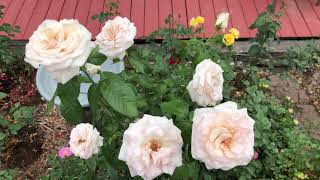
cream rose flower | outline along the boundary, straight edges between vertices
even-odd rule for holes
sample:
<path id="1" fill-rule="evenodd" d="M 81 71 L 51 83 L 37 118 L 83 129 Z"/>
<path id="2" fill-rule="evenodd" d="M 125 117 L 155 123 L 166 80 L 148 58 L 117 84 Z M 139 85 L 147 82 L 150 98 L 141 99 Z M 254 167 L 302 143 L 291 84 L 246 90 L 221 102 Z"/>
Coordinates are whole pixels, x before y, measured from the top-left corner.
<path id="1" fill-rule="evenodd" d="M 216 26 L 218 30 L 223 30 L 224 32 L 226 28 L 227 28 L 230 15 L 228 12 L 224 12 L 220 13 L 217 17 L 216 24 Z"/>
<path id="2" fill-rule="evenodd" d="M 79 74 L 80 70 L 80 66 L 84 65 L 92 49 L 95 46 L 93 42 L 91 42 L 91 33 L 83 26 L 76 20 L 70 19 L 72 20 L 63 20 L 59 21 L 51 20 L 45 20 L 32 35 L 29 40 L 29 42 L 26 46 L 26 50 L 25 61 L 29 63 L 34 67 L 37 68 L 42 65 L 48 70 L 53 79 L 54 79 L 61 83 L 65 83 L 71 79 L 75 76 Z"/>
<path id="3" fill-rule="evenodd" d="M 82 123 L 80 124 L 79 124 L 74 128 L 71 130 L 69 145 L 70 143 L 70 148 L 74 155 L 79 157 L 83 159 L 88 159 L 99 152 L 99 148 L 103 145 L 103 137 L 100 136 L 99 133 L 96 128 L 93 128 L 92 124 L 86 123 Z"/>
<path id="4" fill-rule="evenodd" d="M 247 165 L 254 155 L 254 132 L 253 128 L 254 124 L 254 120 L 248 116 L 246 109 L 237 109 L 237 104 L 233 102 L 228 102 L 218 105 L 213 108 L 204 108 L 195 110 L 193 119 L 191 147 L 192 157 L 205 163 L 207 169 L 217 169 L 228 170 L 236 166 Z"/>
<path id="5" fill-rule="evenodd" d="M 193 102 L 196 102 L 198 105 L 203 106 L 211 105 L 213 106 L 219 101 L 223 99 L 223 94 L 222 96 L 223 88 L 223 71 L 219 65 L 213 62 L 209 59 L 205 59 L 197 65 L 193 79 L 188 85 L 187 88 L 190 96 Z"/>
<path id="6" fill-rule="evenodd" d="M 136 34 L 136 28 L 133 23 L 130 22 L 126 17 L 124 18 L 117 16 L 112 20 L 108 20 L 105 24 L 101 31 L 96 37 L 96 43 L 100 48 L 100 52 L 106 55 L 107 57 L 112 58 L 118 58 L 122 59 L 125 55 L 125 51 L 130 47 L 133 45 L 135 36 Z"/>
<path id="7" fill-rule="evenodd" d="M 152 179 L 164 173 L 172 175 L 175 168 L 182 165 L 182 151 L 183 141 L 181 135 L 181 131 L 173 124 L 172 120 L 169 120 L 165 117 L 160 117 L 148 115 L 144 115 L 141 119 L 134 123 L 131 123 L 128 129 L 124 132 L 123 143 L 120 150 L 119 159 L 126 162 L 129 168 L 132 177 L 138 175 L 142 177 L 143 179 L 148 180 Z"/>
<path id="8" fill-rule="evenodd" d="M 85 65 L 86 69 L 87 70 L 89 74 L 94 75 L 98 73 L 98 71 L 101 71 L 101 66 L 95 65 L 90 63 L 86 63 Z"/>

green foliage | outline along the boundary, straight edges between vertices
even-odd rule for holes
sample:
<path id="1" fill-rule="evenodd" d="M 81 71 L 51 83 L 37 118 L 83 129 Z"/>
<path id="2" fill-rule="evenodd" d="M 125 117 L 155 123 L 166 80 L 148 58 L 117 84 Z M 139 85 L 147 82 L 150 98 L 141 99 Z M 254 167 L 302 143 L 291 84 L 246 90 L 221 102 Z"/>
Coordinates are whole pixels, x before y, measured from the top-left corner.
<path id="1" fill-rule="evenodd" d="M 4 23 L 0 24 L 0 73 L 3 72 L 14 76 L 17 74 L 21 74 L 21 70 L 23 72 L 31 73 L 31 69 L 30 66 L 23 62 L 23 53 L 19 49 L 12 47 L 13 42 L 10 38 L 15 36 L 15 34 L 20 32 L 20 28 L 17 26 L 13 26 L 7 23 Z M 2 13 L 4 6 L 0 6 L 0 21 L 3 17 L 3 13 Z"/>
<path id="2" fill-rule="evenodd" d="M 304 46 L 294 46 L 288 49 L 287 56 L 281 60 L 281 64 L 300 71 L 305 72 L 307 68 L 310 68 L 310 66 L 316 64 L 320 64 L 320 44 L 312 41 Z"/>
<path id="3" fill-rule="evenodd" d="M 100 23 L 106 22 L 105 21 L 110 19 L 111 17 L 119 15 L 118 9 L 119 5 L 119 1 L 121 0 L 114 0 L 116 1 L 109 0 L 105 0 L 105 5 L 104 3 L 106 10 L 101 12 L 98 14 L 92 16 L 92 19 L 98 19 Z"/>
<path id="4" fill-rule="evenodd" d="M 266 11 L 259 14 L 255 21 L 249 28 L 252 30 L 257 29 L 256 37 L 250 41 L 253 43 L 250 47 L 248 53 L 253 56 L 263 56 L 268 54 L 268 46 L 276 39 L 278 39 L 277 33 L 280 29 L 281 25 L 279 19 L 283 12 L 275 13 L 275 4 L 272 4 L 268 6 Z"/>
<path id="5" fill-rule="evenodd" d="M 7 169 L 5 170 L 0 170 L 0 179 L 5 180 L 11 180 L 15 179 L 16 174 L 16 170 L 14 169 Z"/>
<path id="6" fill-rule="evenodd" d="M 144 114 L 148 114 L 156 116 L 165 116 L 172 119 L 175 125 L 180 129 L 183 140 L 183 165 L 175 170 L 173 176 L 163 175 L 157 179 L 203 179 L 207 180 L 218 179 L 292 179 L 303 173 L 311 177 L 316 177 L 320 174 L 319 163 L 320 143 L 306 135 L 294 123 L 292 114 L 288 112 L 288 108 L 292 108 L 292 104 L 280 100 L 268 94 L 268 88 L 270 81 L 260 76 L 258 72 L 263 70 L 255 66 L 245 66 L 246 73 L 242 70 L 237 73 L 242 75 L 243 79 L 235 79 L 235 70 L 234 66 L 235 52 L 230 48 L 226 48 L 222 45 L 221 36 L 214 36 L 205 41 L 199 38 L 192 38 L 188 40 L 176 39 L 180 37 L 187 37 L 195 34 L 194 30 L 178 25 L 173 26 L 169 17 L 168 23 L 169 28 L 162 29 L 152 34 L 148 39 L 151 43 L 142 48 L 133 47 L 128 50 L 126 60 L 127 69 L 117 75 L 110 72 L 100 72 L 100 81 L 91 85 L 88 94 L 88 98 L 91 108 L 92 122 L 104 138 L 104 144 L 99 154 L 86 161 L 75 157 L 62 159 L 52 156 L 49 161 L 53 169 L 48 177 L 42 177 L 46 179 L 131 179 L 127 165 L 118 159 L 124 131 L 129 127 L 129 125 Z M 231 100 L 235 102 L 242 108 L 247 108 L 249 114 L 255 121 L 255 151 L 259 153 L 259 159 L 253 160 L 246 166 L 238 166 L 228 171 L 216 170 L 207 170 L 204 164 L 193 159 L 191 153 L 191 136 L 193 111 L 200 106 L 192 102 L 186 88 L 193 76 L 196 65 L 205 59 L 210 59 L 222 67 L 225 81 L 223 91 L 224 101 Z M 59 84 L 57 94 L 62 100 L 62 115 L 71 123 L 78 123 L 81 119 L 79 107 L 69 110 L 63 110 L 67 107 L 74 107 L 70 103 L 77 101 L 80 79 L 75 78 L 65 84 Z M 266 44 L 276 32 L 269 16 L 275 16 L 272 9 L 260 17 L 255 24 L 259 31 L 265 26 L 270 26 L 267 32 L 259 32 L 265 38 L 256 42 L 264 48 Z M 100 65 L 105 57 L 98 53 L 98 49 L 94 49 L 88 60 Z M 152 41 L 156 36 L 165 38 L 160 46 Z M 234 96 L 234 92 L 239 90 L 245 94 L 241 97 Z M 313 62 L 318 56 L 312 55 L 312 61 L 308 55 L 308 63 Z M 266 25 L 264 21 L 270 21 Z M 90 80 L 89 74 L 85 73 Z M 85 68 L 80 68 L 85 72 Z M 142 179 L 138 177 L 133 179 Z"/>
<path id="7" fill-rule="evenodd" d="M 20 104 L 18 103 L 7 112 L 8 116 L 4 117 L 4 116 L 0 114 L 0 151 L 4 150 L 6 147 L 6 142 L 8 138 L 12 135 L 17 135 L 20 129 L 28 125 L 35 125 L 36 123 L 34 119 L 33 118 L 33 114 L 34 108 L 32 107 L 24 106 L 20 106 Z"/>

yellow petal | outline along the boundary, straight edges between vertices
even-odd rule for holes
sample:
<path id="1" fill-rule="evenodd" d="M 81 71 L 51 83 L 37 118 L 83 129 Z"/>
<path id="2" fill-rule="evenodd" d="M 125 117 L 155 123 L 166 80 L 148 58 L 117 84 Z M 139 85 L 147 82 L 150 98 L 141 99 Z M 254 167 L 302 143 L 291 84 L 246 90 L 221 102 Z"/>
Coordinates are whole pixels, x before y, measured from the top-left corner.
<path id="1" fill-rule="evenodd" d="M 196 18 L 198 23 L 201 24 L 203 24 L 205 21 L 204 17 L 200 16 L 199 16 Z"/>
<path id="2" fill-rule="evenodd" d="M 189 24 L 191 25 L 189 26 L 196 27 L 198 26 L 198 22 L 196 18 L 193 18 L 191 19 Z"/>
<path id="3" fill-rule="evenodd" d="M 230 45 L 234 44 L 235 40 L 234 36 L 231 34 L 225 34 L 223 38 L 223 43 L 227 46 L 232 46 Z"/>
<path id="4" fill-rule="evenodd" d="M 236 28 L 232 28 L 228 31 L 235 37 L 233 38 L 238 39 L 240 35 L 240 33 Z"/>

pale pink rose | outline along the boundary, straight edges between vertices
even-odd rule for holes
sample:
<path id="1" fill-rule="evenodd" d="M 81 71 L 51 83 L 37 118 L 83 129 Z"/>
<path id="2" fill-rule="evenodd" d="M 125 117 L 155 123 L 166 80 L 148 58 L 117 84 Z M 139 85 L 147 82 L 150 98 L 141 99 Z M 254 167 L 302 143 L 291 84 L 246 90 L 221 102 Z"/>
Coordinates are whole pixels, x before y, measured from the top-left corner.
<path id="1" fill-rule="evenodd" d="M 192 131 L 192 138 L 191 147 L 192 157 L 205 163 L 207 169 L 217 169 L 228 170 L 233 168 L 236 166 L 243 166 L 248 164 L 254 155 L 254 132 L 253 128 L 254 124 L 254 120 L 248 116 L 246 109 L 237 109 L 237 104 L 231 101 L 218 105 L 213 108 L 208 108 L 196 109 L 194 113 Z"/>
<path id="2" fill-rule="evenodd" d="M 138 175 L 146 180 L 150 180 L 164 173 L 172 175 L 175 168 L 182 165 L 182 151 L 183 141 L 181 136 L 181 132 L 173 123 L 173 122 L 165 117 L 160 117 L 148 115 L 145 115 L 135 123 L 131 123 L 128 129 L 124 132 L 123 143 L 120 150 L 119 157 L 120 160 L 125 161 L 129 168 L 132 177 Z"/>
<path id="3" fill-rule="evenodd" d="M 75 154 L 74 155 L 79 157 L 83 159 L 88 159 L 99 152 L 100 147 L 103 145 L 103 137 L 100 136 L 99 133 L 96 128 L 93 128 L 92 124 L 86 123 L 81 123 L 76 126 L 76 127 L 72 129 L 70 136 L 70 140 L 69 142 L 71 151 Z"/>
<path id="4" fill-rule="evenodd" d="M 199 105 L 202 106 L 206 106 L 210 105 L 213 106 L 219 101 L 223 99 L 223 80 L 224 82 L 223 75 L 223 71 L 221 67 L 220 66 L 209 59 L 205 59 L 197 65 L 193 79 L 188 85 L 187 88 L 190 96 L 193 102 L 195 102 Z"/>
<path id="5" fill-rule="evenodd" d="M 91 51 L 95 46 L 93 42 L 91 42 L 91 33 L 82 25 L 76 20 L 71 19 L 69 20 L 64 19 L 60 21 L 52 20 L 46 20 L 40 24 L 36 31 L 32 35 L 29 40 L 26 46 L 25 61 L 31 64 L 34 68 L 38 68 L 42 64 L 49 73 L 52 78 L 59 82 L 64 84 L 75 76 L 79 75 L 81 66 L 84 65 Z"/>
<path id="6" fill-rule="evenodd" d="M 107 57 L 112 58 L 118 58 L 122 59 L 125 55 L 125 51 L 130 47 L 133 45 L 135 36 L 136 34 L 136 28 L 132 22 L 130 22 L 125 16 L 124 18 L 117 16 L 112 20 L 108 20 L 105 24 L 100 33 L 96 36 L 96 40 L 95 42 L 100 48 L 100 52 L 106 55 Z"/>

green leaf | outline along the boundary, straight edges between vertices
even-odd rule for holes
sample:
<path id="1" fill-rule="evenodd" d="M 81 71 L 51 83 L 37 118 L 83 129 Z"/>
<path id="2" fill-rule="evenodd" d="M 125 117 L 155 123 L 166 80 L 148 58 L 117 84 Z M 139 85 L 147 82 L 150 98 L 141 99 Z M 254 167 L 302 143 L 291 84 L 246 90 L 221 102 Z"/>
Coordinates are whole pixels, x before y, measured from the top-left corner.
<path id="1" fill-rule="evenodd" d="M 101 91 L 103 97 L 113 109 L 121 113 L 130 117 L 134 117 L 138 115 L 138 111 L 137 108 L 135 91 L 133 89 L 130 85 L 120 80 L 116 79 L 112 80 L 103 82 L 100 87 L 100 91 Z"/>
<path id="2" fill-rule="evenodd" d="M 0 92 L 0 100 L 5 98 L 7 95 L 6 93 Z"/>
<path id="3" fill-rule="evenodd" d="M 185 102 L 181 100 L 177 99 L 175 99 L 168 102 L 164 102 L 160 104 L 160 109 L 161 107 L 162 112 L 175 115 L 178 117 L 186 117 L 188 115 L 189 111 L 189 105 Z"/>
<path id="4" fill-rule="evenodd" d="M 199 169 L 199 165 L 197 163 L 193 162 L 192 163 L 184 164 L 181 166 L 175 169 L 175 171 L 172 177 L 173 180 L 191 180 L 189 179 L 197 180 L 198 178 Z"/>
<path id="5" fill-rule="evenodd" d="M 6 138 L 6 134 L 1 132 L 0 133 L 0 141 L 4 140 Z"/>
<path id="6" fill-rule="evenodd" d="M 74 78 L 68 81 L 67 83 L 63 84 L 59 83 L 56 92 L 57 90 L 57 94 L 62 100 L 64 97 L 73 98 L 78 98 L 80 91 L 80 82 L 78 78 L 79 77 L 74 77 Z"/>
<path id="7" fill-rule="evenodd" d="M 78 99 L 66 97 L 62 99 L 61 100 L 61 112 L 62 116 L 66 119 L 67 122 L 72 124 L 75 125 L 81 123 L 83 118 L 83 110 L 80 103 Z"/>
<path id="8" fill-rule="evenodd" d="M 91 52 L 88 58 L 87 63 L 90 63 L 96 65 L 100 65 L 106 61 L 107 59 L 107 57 L 103 54 L 99 52 L 99 46 L 96 46 Z"/>
<path id="9" fill-rule="evenodd" d="M 253 44 L 255 45 L 251 45 L 248 51 L 249 55 L 254 56 L 260 53 L 260 48 L 258 44 Z"/>
<path id="10" fill-rule="evenodd" d="M 145 73 L 145 68 L 146 68 L 145 64 L 141 62 L 138 58 L 129 58 L 129 63 L 132 65 L 136 72 L 141 73 Z"/>
<path id="11" fill-rule="evenodd" d="M 99 108 L 99 104 L 98 104 L 100 96 L 100 92 L 99 85 L 97 84 L 93 84 L 89 87 L 88 94 L 88 100 L 90 105 L 90 109 L 92 116 L 92 118 L 93 122 L 97 122 L 99 119 L 101 115 L 100 114 Z"/>

